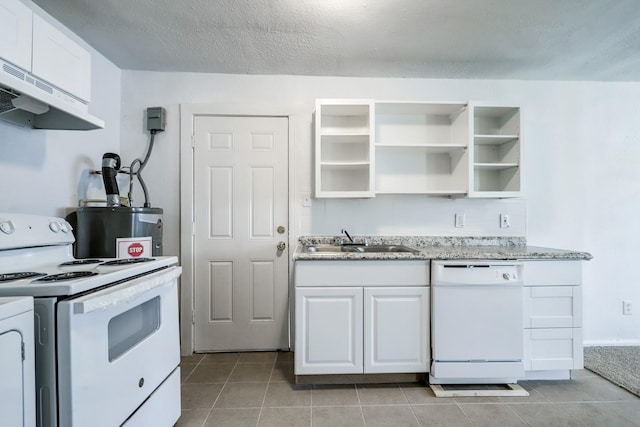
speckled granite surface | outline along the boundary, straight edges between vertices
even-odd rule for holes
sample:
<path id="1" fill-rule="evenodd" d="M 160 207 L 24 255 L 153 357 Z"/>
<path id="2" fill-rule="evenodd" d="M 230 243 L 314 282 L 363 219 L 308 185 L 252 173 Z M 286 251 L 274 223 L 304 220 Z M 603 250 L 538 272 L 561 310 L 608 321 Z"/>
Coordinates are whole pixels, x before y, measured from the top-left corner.
<path id="1" fill-rule="evenodd" d="M 369 245 L 404 245 L 419 251 L 414 253 L 399 252 L 383 253 L 331 252 L 307 252 L 304 247 L 312 245 L 334 244 L 338 238 L 334 236 L 304 236 L 299 239 L 299 244 L 293 255 L 293 260 L 354 260 L 415 259 L 468 259 L 472 260 L 495 259 L 499 260 L 510 259 L 581 260 L 588 260 L 593 257 L 587 252 L 540 247 L 528 246 L 525 238 L 515 237 L 459 237 L 381 236 L 365 236 Z M 353 239 L 357 242 L 361 241 L 365 237 L 359 236 Z"/>

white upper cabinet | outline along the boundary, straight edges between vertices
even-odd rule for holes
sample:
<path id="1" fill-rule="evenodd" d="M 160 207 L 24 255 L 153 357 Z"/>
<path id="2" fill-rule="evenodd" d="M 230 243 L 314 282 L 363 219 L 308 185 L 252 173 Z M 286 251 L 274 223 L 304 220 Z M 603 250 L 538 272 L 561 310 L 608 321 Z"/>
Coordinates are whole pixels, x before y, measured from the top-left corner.
<path id="1" fill-rule="evenodd" d="M 374 129 L 372 124 L 374 112 L 373 100 L 318 100 L 316 104 L 315 121 L 315 157 L 316 161 L 315 176 L 315 194 L 317 198 L 365 198 L 374 196 L 373 182 L 374 176 L 374 158 L 375 154 L 373 149 Z"/>
<path id="2" fill-rule="evenodd" d="M 1 58 L 27 71 L 31 71 L 32 22 L 32 11 L 25 5 L 17 0 L 0 0 L 0 58 Z"/>
<path id="3" fill-rule="evenodd" d="M 45 87 L 49 84 L 60 89 L 85 103 L 89 103 L 91 96 L 91 57 L 90 53 L 40 16 L 36 14 L 27 6 L 18 0 L 0 0 L 0 58 L 20 68 L 11 72 L 17 75 L 22 75 L 22 69 L 46 83 L 38 83 L 39 87 L 54 96 L 67 96 L 56 92 L 53 88 Z"/>
<path id="4" fill-rule="evenodd" d="M 472 134 L 473 142 L 470 147 L 472 162 L 470 166 L 470 197 L 517 197 L 522 195 L 522 158 L 521 135 L 521 121 L 520 108 L 508 106 L 495 106 L 473 105 Z"/>
<path id="5" fill-rule="evenodd" d="M 49 23 L 37 15 L 33 15 L 33 60 L 32 71 L 34 75 L 62 89 L 84 101 L 90 101 L 91 72 L 91 58 L 90 53 L 69 38 Z"/>
<path id="6" fill-rule="evenodd" d="M 468 191 L 468 163 L 467 156 L 469 119 L 466 105 L 462 103 L 384 102 L 376 102 L 375 107 L 376 162 L 375 169 L 375 191 L 378 195 L 387 193 L 465 195 Z"/>

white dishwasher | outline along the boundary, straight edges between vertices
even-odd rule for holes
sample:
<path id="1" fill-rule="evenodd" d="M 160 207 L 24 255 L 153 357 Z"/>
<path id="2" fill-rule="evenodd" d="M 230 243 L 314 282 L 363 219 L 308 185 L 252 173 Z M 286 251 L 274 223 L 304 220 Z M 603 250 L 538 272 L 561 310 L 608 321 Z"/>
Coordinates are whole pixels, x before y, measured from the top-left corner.
<path id="1" fill-rule="evenodd" d="M 514 383 L 524 375 L 523 352 L 523 263 L 514 261 L 432 261 L 432 278 L 431 289 L 432 295 L 431 330 L 432 361 L 429 378 L 430 384 L 483 384 Z"/>

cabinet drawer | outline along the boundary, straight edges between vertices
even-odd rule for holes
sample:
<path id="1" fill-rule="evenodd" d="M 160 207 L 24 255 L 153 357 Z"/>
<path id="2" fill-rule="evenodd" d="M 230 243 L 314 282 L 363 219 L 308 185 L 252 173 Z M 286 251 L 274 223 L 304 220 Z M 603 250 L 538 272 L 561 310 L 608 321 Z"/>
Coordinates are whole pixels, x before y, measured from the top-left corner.
<path id="1" fill-rule="evenodd" d="M 523 304 L 524 324 L 525 328 L 569 328 L 582 326 L 581 286 L 536 286 L 534 287 L 525 287 L 523 292 L 524 298 Z"/>
<path id="2" fill-rule="evenodd" d="M 421 260 L 400 261 L 390 260 L 369 260 L 365 261 L 296 261 L 294 270 L 295 286 L 299 287 L 316 286 L 425 286 L 429 284 L 429 261 Z"/>
<path id="3" fill-rule="evenodd" d="M 543 328 L 541 329 L 525 329 L 525 370 L 556 370 L 579 369 L 583 368 L 582 328 Z"/>
<path id="4" fill-rule="evenodd" d="M 525 286 L 545 286 L 568 285 L 580 285 L 582 282 L 582 276 L 581 261 L 526 261 L 524 269 L 525 273 Z"/>

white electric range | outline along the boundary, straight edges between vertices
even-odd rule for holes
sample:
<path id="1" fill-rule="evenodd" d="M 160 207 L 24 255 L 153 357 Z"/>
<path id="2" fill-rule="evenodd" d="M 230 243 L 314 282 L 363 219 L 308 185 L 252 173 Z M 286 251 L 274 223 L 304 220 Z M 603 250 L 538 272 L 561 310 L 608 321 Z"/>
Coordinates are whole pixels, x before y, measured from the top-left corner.
<path id="1" fill-rule="evenodd" d="M 179 337 L 177 280 L 181 273 L 175 256 L 143 258 L 77 260 L 72 256 L 73 233 L 70 225 L 62 218 L 6 213 L 0 213 L 0 296 L 34 296 L 36 359 L 36 421 L 38 427 L 119 426 L 173 426 L 180 415 Z"/>

